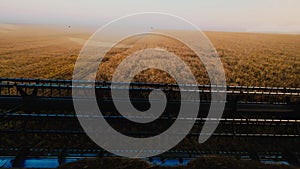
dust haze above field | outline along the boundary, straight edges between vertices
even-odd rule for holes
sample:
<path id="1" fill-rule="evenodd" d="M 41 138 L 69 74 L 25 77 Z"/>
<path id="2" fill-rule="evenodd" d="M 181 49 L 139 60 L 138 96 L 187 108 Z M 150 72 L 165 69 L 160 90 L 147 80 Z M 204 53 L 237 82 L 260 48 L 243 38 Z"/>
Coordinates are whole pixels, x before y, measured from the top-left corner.
<path id="1" fill-rule="evenodd" d="M 54 79 L 71 79 L 75 62 L 79 53 L 86 41 L 92 34 L 94 30 L 89 29 L 65 26 L 52 26 L 17 24 L 0 24 L 0 77 L 7 77 L 39 78 Z M 264 86 L 300 87 L 300 35 L 271 34 L 222 32 L 205 32 L 215 47 L 223 64 L 225 71 L 228 85 Z M 178 55 L 190 68 L 194 74 L 199 84 L 209 84 L 208 76 L 200 60 L 184 45 L 173 39 L 164 37 L 148 36 L 133 37 L 125 40 L 120 44 L 116 45 L 112 50 L 108 52 L 99 69 L 97 80 L 111 80 L 115 69 L 122 60 L 134 52 L 146 48 L 160 48 L 165 49 Z M 163 83 L 174 83 L 174 80 L 166 73 L 156 70 L 146 70 L 135 77 L 134 81 L 141 81 Z M 94 46 L 109 45 L 109 41 L 105 42 L 93 42 Z"/>
<path id="2" fill-rule="evenodd" d="M 146 12 L 161 12 L 171 14 L 182 17 L 186 19 L 204 30 L 225 31 L 260 32 L 287 33 L 300 33 L 300 24 L 299 20 L 300 14 L 299 8 L 300 0 L 253 0 L 249 1 L 233 0 L 192 0 L 186 1 L 162 0 L 141 1 L 137 0 L 123 1 L 117 0 L 103 1 L 89 0 L 83 1 L 63 0 L 42 0 L 44 1 L 30 0 L 23 1 L 17 0 L 2 0 L 0 8 L 0 22 L 5 23 L 21 23 L 44 24 L 89 25 L 99 26 L 120 17 L 135 13 Z M 165 22 L 160 22 L 164 27 L 169 24 Z"/>

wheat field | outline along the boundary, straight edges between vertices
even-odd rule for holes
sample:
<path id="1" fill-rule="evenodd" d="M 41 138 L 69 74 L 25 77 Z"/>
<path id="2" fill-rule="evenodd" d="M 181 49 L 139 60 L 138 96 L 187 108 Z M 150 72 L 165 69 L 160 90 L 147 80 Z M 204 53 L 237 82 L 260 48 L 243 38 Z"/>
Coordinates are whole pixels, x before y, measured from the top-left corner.
<path id="1" fill-rule="evenodd" d="M 210 32 L 204 32 L 215 47 L 223 64 L 226 75 L 227 85 L 264 86 L 300 87 L 300 35 L 270 34 L 248 33 Z M 45 79 L 72 79 L 74 65 L 83 45 L 93 32 L 92 30 L 75 28 L 67 28 L 63 26 L 18 25 L 12 25 L 2 24 L 0 27 L 0 77 L 44 78 Z M 97 75 L 97 80 L 111 80 L 115 69 L 126 57 L 136 51 L 147 48 L 163 48 L 176 54 L 183 59 L 192 71 L 196 78 L 198 84 L 208 84 L 209 80 L 206 71 L 201 62 L 189 48 L 177 41 L 170 38 L 155 35 L 151 36 L 147 35 L 142 37 L 134 37 L 124 40 L 121 44 L 127 44 L 130 48 L 117 46 L 109 51 L 103 60 Z M 165 72 L 153 69 L 149 69 L 138 74 L 133 80 L 134 81 L 165 83 L 174 83 L 174 79 Z"/>

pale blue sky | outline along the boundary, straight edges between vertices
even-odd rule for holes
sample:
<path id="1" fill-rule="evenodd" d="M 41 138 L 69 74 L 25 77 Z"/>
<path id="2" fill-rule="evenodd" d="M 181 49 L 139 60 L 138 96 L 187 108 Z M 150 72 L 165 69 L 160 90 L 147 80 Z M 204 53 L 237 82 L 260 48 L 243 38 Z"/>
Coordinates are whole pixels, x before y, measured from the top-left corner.
<path id="1" fill-rule="evenodd" d="M 51 24 L 84 25 L 101 25 L 113 19 L 136 12 L 164 12 L 180 16 L 190 21 L 202 29 L 209 30 L 240 31 L 260 31 L 283 32 L 300 32 L 300 0 L 109 0 L 105 1 L 95 0 L 0 0 L 0 23 L 32 23 Z"/>

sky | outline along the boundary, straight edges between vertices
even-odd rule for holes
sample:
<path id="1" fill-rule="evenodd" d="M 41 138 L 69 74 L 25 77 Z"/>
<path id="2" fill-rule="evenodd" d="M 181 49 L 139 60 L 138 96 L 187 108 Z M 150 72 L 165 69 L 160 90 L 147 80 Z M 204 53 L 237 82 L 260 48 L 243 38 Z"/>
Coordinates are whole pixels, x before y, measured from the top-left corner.
<path id="1" fill-rule="evenodd" d="M 42 24 L 61 24 L 72 25 L 95 26 L 100 26 L 114 19 L 137 12 L 161 12 L 168 13 L 182 17 L 186 19 L 199 27 L 203 30 L 230 31 L 270 32 L 293 33 L 300 33 L 300 0 L 0 0 L 0 23 L 19 23 Z"/>

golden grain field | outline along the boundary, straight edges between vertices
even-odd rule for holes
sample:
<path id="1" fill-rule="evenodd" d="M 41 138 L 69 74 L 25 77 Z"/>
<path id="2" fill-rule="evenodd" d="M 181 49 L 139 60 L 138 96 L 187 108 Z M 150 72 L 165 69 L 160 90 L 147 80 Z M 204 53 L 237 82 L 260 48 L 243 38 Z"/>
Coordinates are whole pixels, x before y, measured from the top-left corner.
<path id="1" fill-rule="evenodd" d="M 300 35 L 267 34 L 247 33 L 207 32 L 205 32 L 215 47 L 220 57 L 224 67 L 226 75 L 227 84 L 232 85 L 263 86 L 300 87 Z M 31 25 L 0 25 L 0 77 L 46 78 L 49 79 L 71 79 L 75 62 L 79 53 L 85 42 L 93 31 L 81 29 L 68 29 L 64 27 L 51 27 Z M 129 48 L 113 48 L 103 60 L 103 64 L 99 67 L 99 71 L 97 77 L 98 80 L 111 80 L 113 74 L 115 69 L 122 60 L 134 52 L 142 49 L 160 47 L 172 52 L 181 57 L 191 69 L 199 84 L 205 84 L 209 83 L 207 74 L 201 62 L 187 47 L 172 39 L 159 36 L 143 36 L 130 38 L 121 43 L 127 43 L 133 47 Z M 174 81 L 167 73 L 160 71 L 151 69 L 142 72 L 135 77 L 134 81 L 140 81 L 164 83 L 173 83 Z"/>

